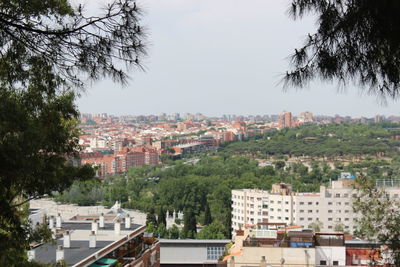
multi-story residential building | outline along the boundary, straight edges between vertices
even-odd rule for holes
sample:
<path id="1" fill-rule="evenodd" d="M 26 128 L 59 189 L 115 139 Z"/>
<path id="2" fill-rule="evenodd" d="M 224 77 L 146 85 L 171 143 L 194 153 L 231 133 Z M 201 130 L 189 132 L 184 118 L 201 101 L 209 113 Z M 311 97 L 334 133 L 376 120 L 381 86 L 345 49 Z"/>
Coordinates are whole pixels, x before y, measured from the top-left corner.
<path id="1" fill-rule="evenodd" d="M 269 195 L 268 191 L 266 191 L 255 189 L 240 189 L 236 190 L 232 190 L 232 226 L 233 230 L 238 230 L 248 224 L 254 225 L 259 222 L 268 217 L 268 213 Z"/>
<path id="2" fill-rule="evenodd" d="M 131 167 L 147 165 L 154 165 L 159 164 L 159 157 L 158 150 L 151 147 L 147 148 L 139 147 L 125 147 L 117 154 L 103 154 L 99 152 L 95 153 L 83 153 L 80 155 L 81 159 L 81 164 L 90 164 L 97 167 L 97 176 L 104 178 L 108 175 L 113 175 L 119 173 L 124 173 Z"/>
<path id="3" fill-rule="evenodd" d="M 293 126 L 292 123 L 292 116 L 291 112 L 287 112 L 285 111 L 281 114 L 279 122 L 280 126 L 280 127 L 284 127 L 291 128 Z"/>
<path id="4" fill-rule="evenodd" d="M 306 229 L 312 222 L 322 222 L 321 230 L 326 231 L 332 231 L 336 228 L 342 228 L 346 232 L 353 232 L 357 228 L 355 220 L 359 215 L 354 213 L 352 207 L 352 201 L 353 197 L 357 192 L 353 187 L 354 179 L 340 179 L 336 181 L 333 181 L 329 187 L 321 186 L 319 193 L 301 193 L 293 192 L 289 184 L 274 184 L 271 191 L 266 191 L 254 189 L 246 189 L 232 190 L 232 228 L 235 230 L 245 227 L 249 227 L 266 220 L 277 223 L 281 222 L 290 225 L 299 225 Z M 400 187 L 395 183 L 388 181 L 384 186 L 390 197 L 398 198 L 400 194 Z"/>

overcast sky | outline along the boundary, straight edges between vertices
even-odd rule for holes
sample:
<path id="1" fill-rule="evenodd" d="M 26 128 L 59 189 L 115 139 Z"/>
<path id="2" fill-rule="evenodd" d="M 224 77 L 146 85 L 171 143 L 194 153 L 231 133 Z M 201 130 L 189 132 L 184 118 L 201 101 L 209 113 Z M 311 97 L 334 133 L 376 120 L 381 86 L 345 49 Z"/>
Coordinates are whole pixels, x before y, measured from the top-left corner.
<path id="1" fill-rule="evenodd" d="M 91 86 L 78 102 L 80 110 L 85 113 L 133 114 L 188 113 L 201 113 L 211 116 L 226 114 L 254 115 L 259 114 L 277 114 L 285 110 L 298 114 L 303 111 L 310 111 L 314 114 L 364 116 L 370 117 L 376 114 L 400 115 L 400 109 L 397 101 L 389 101 L 387 105 L 381 105 L 375 96 L 369 96 L 351 85 L 342 92 L 338 92 L 336 85 L 317 82 L 302 90 L 292 89 L 285 93 L 279 81 L 288 68 L 288 57 L 296 47 L 300 47 L 308 32 L 313 32 L 315 28 L 314 20 L 310 17 L 299 21 L 292 21 L 285 13 L 290 2 L 286 0 L 142 0 L 140 2 L 146 13 L 142 23 L 148 28 L 149 38 L 149 56 L 145 61 L 146 71 L 131 73 L 132 80 L 126 88 L 105 79 Z M 88 7 L 104 0 L 86 0 Z"/>

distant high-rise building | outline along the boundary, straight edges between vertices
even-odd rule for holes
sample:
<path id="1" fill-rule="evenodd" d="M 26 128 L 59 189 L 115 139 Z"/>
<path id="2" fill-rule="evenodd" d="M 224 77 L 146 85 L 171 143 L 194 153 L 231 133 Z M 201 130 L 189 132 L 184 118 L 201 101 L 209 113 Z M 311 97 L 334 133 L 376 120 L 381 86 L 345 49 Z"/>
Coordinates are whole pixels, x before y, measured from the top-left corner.
<path id="1" fill-rule="evenodd" d="M 383 122 L 385 120 L 385 116 L 381 115 L 376 115 L 374 119 L 375 124 L 376 123 Z"/>
<path id="2" fill-rule="evenodd" d="M 292 123 L 292 116 L 291 112 L 287 112 L 285 111 L 281 114 L 280 119 L 280 126 L 283 127 L 291 128 L 293 126 Z"/>

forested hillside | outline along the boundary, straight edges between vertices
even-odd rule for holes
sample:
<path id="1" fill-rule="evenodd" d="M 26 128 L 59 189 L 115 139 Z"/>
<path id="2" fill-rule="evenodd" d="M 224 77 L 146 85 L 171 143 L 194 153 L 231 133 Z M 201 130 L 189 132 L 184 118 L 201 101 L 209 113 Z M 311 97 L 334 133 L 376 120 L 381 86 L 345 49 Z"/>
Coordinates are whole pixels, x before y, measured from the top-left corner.
<path id="1" fill-rule="evenodd" d="M 343 123 L 344 124 L 308 125 L 292 129 L 285 129 L 278 131 L 268 132 L 263 136 L 259 136 L 246 141 L 238 141 L 227 145 L 220 151 L 230 154 L 247 154 L 259 157 L 270 157 L 284 155 L 291 157 L 302 157 L 319 158 L 327 160 L 333 160 L 345 157 L 350 158 L 357 158 L 365 156 L 387 156 L 397 152 L 400 145 L 400 141 L 392 138 L 400 135 L 400 129 L 398 124 L 365 124 Z"/>

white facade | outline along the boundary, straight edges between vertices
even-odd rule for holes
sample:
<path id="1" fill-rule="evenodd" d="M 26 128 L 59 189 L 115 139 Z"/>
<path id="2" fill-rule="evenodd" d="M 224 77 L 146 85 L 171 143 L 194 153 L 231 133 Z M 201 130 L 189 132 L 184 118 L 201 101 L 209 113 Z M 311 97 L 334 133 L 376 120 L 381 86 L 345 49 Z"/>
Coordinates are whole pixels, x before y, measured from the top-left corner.
<path id="1" fill-rule="evenodd" d="M 266 191 L 254 189 L 241 189 L 239 190 L 232 190 L 232 219 L 233 229 L 236 230 L 243 227 L 246 224 L 257 224 L 257 222 L 262 222 L 262 220 L 268 216 L 268 192 Z"/>
<path id="2" fill-rule="evenodd" d="M 234 232 L 241 227 L 254 225 L 265 220 L 275 223 L 286 223 L 289 225 L 299 225 L 307 229 L 311 223 L 320 221 L 322 224 L 321 231 L 334 231 L 335 227 L 341 225 L 344 231 L 352 233 L 356 228 L 355 220 L 358 215 L 353 212 L 352 205 L 352 197 L 356 192 L 352 187 L 354 180 L 350 179 L 342 179 L 337 181 L 333 181 L 330 187 L 320 186 L 320 193 L 300 193 L 292 192 L 290 186 L 285 184 L 275 185 L 272 191 L 266 191 L 254 189 L 246 189 L 232 190 L 232 227 Z M 399 198 L 400 192 L 400 188 L 396 187 L 390 187 L 385 189 L 392 198 Z M 286 187 L 283 191 L 275 190 L 280 187 Z"/>
<path id="3" fill-rule="evenodd" d="M 345 266 L 346 264 L 346 247 L 344 246 L 316 246 L 315 249 L 315 264 L 319 265 L 336 266 Z"/>

